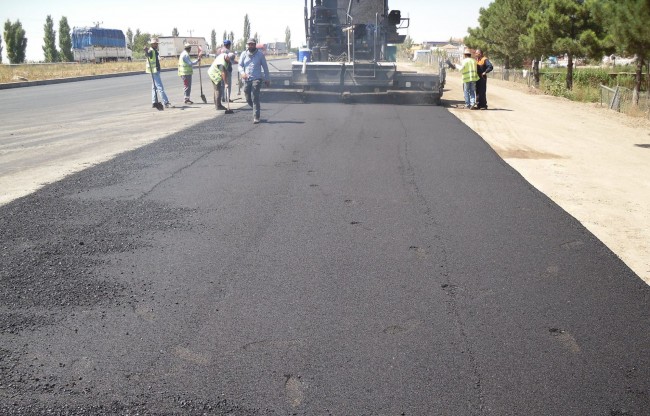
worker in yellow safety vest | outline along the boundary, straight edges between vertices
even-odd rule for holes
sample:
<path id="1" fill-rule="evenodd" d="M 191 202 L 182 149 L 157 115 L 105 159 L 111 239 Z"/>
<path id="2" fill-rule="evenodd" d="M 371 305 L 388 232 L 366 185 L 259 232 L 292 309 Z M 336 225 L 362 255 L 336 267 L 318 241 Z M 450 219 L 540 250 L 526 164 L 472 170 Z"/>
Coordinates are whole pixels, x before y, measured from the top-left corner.
<path id="1" fill-rule="evenodd" d="M 447 60 L 448 65 L 457 69 L 460 70 L 462 76 L 463 88 L 465 104 L 465 108 L 472 109 L 477 109 L 476 96 L 476 83 L 479 79 L 477 68 L 477 61 L 472 58 L 472 52 L 468 49 L 464 49 L 464 59 L 458 64 L 453 64 Z"/>
<path id="2" fill-rule="evenodd" d="M 146 73 L 151 73 L 153 81 L 152 84 L 152 107 L 156 108 L 157 102 L 157 96 L 156 91 L 160 92 L 162 101 L 167 108 L 172 106 L 165 92 L 160 75 L 160 65 L 158 47 L 158 38 L 154 37 L 150 39 L 150 47 L 145 47 L 144 49 L 146 61 L 146 68 L 145 66 Z"/>
<path id="3" fill-rule="evenodd" d="M 195 60 L 190 59 L 191 44 L 185 41 L 184 46 L 184 50 L 179 57 L 178 66 L 178 74 L 181 78 L 183 82 L 184 94 L 184 104 L 193 104 L 190 98 L 192 83 L 193 65 L 199 64 L 202 56 L 202 51 L 199 50 L 198 58 Z"/>
<path id="4" fill-rule="evenodd" d="M 228 73 L 228 69 L 231 65 L 231 59 L 229 53 L 221 53 L 213 62 L 208 71 L 208 75 L 213 84 L 214 90 L 214 99 L 216 110 L 226 110 L 226 107 L 221 104 L 222 98 L 222 86 L 229 87 L 227 73 Z"/>

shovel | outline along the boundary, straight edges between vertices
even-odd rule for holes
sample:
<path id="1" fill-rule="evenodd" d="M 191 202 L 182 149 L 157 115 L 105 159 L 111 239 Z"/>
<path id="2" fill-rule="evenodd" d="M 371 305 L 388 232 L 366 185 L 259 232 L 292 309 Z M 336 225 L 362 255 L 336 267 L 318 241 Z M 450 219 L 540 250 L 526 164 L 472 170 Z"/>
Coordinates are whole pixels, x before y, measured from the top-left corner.
<path id="1" fill-rule="evenodd" d="M 202 85 L 201 67 L 201 63 L 199 60 L 198 66 L 200 82 L 200 86 L 201 94 L 200 96 L 205 105 L 206 103 L 207 105 L 207 100 L 203 92 Z M 202 51 L 200 47 L 199 48 L 199 53 L 203 52 Z"/>
<path id="2" fill-rule="evenodd" d="M 226 99 L 227 105 L 227 109 L 225 112 L 225 114 L 233 114 L 234 112 L 234 111 L 230 109 L 230 99 Z M 225 89 L 226 93 L 226 97 L 229 97 L 229 89 L 230 85 L 226 85 Z"/>
<path id="3" fill-rule="evenodd" d="M 151 67 L 151 63 L 148 57 L 146 55 L 145 58 L 147 61 L 151 75 L 152 79 L 153 86 L 155 94 L 155 99 L 154 106 L 157 110 L 162 111 L 164 110 L 164 107 L 162 103 L 158 101 L 157 88 L 156 86 L 152 68 Z"/>

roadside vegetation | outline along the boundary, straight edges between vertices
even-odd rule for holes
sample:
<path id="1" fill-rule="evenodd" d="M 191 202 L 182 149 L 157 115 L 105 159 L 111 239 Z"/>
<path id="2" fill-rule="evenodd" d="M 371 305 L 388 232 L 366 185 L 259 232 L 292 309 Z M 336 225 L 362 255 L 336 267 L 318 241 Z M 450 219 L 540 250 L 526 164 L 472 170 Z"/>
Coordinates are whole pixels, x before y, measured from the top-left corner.
<path id="1" fill-rule="evenodd" d="M 650 57 L 650 3 L 646 0 L 495 0 L 486 8 L 480 8 L 479 27 L 468 29 L 469 35 L 463 40 L 468 47 L 484 49 L 495 63 L 502 65 L 506 71 L 515 68 L 531 68 L 535 86 L 550 93 L 570 97 L 575 96 L 574 84 L 583 85 L 585 81 L 600 77 L 597 72 L 583 72 L 579 75 L 575 68 L 577 59 L 591 59 L 600 62 L 603 56 L 608 56 L 615 53 L 624 56 L 637 57 L 634 69 L 633 104 L 638 106 L 641 93 L 644 87 L 643 71 Z M 543 59 L 549 56 L 567 56 L 567 69 L 556 75 L 550 75 L 542 82 L 540 66 Z"/>
<path id="2" fill-rule="evenodd" d="M 60 63 L 42 64 L 0 65 L 0 83 L 7 83 L 77 77 L 109 74 L 129 72 L 145 72 L 145 62 L 143 58 L 142 60 L 112 62 L 108 62 L 99 64 L 89 63 Z M 163 59 L 161 62 L 161 68 L 177 68 L 178 62 L 176 59 Z M 202 67 L 211 64 L 213 58 L 206 58 L 202 60 Z"/>

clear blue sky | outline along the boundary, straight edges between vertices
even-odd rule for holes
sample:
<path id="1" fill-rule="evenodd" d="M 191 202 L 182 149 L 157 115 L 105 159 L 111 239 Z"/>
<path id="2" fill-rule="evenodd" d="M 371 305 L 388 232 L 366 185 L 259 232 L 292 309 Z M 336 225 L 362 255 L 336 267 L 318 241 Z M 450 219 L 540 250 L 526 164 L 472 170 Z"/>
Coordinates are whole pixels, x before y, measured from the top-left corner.
<path id="1" fill-rule="evenodd" d="M 57 32 L 60 18 L 65 15 L 71 28 L 76 27 L 91 26 L 98 21 L 101 27 L 126 30 L 130 27 L 134 33 L 137 28 L 142 32 L 170 35 L 173 28 L 177 28 L 181 36 L 203 36 L 209 43 L 211 31 L 216 30 L 218 41 L 225 30 L 234 32 L 236 40 L 242 37 L 244 17 L 247 13 L 251 24 L 251 34 L 258 33 L 262 42 L 284 41 L 286 27 L 290 27 L 293 46 L 298 46 L 305 41 L 303 16 L 304 0 L 191 0 L 187 1 L 157 0 L 113 0 L 106 2 L 71 0 L 3 0 L 0 9 L 0 22 L 3 28 L 7 18 L 13 22 L 20 20 L 28 38 L 27 61 L 42 61 L 43 29 L 47 15 L 51 15 Z M 402 10 L 402 16 L 411 18 L 410 29 L 401 31 L 418 43 L 427 40 L 446 40 L 452 37 L 464 37 L 468 27 L 476 27 L 480 8 L 489 6 L 492 0 L 389 0 L 389 8 Z M 7 63 L 6 50 L 3 50 L 3 62 Z"/>

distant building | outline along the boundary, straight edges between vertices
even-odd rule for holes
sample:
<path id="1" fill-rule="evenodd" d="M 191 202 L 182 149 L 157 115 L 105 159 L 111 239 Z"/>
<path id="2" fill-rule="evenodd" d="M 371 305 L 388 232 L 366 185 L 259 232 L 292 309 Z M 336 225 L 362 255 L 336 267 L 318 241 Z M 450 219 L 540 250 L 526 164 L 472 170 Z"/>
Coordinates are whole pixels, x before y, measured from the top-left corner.
<path id="1" fill-rule="evenodd" d="M 267 43 L 266 46 L 266 53 L 270 55 L 286 55 L 288 52 L 287 44 L 284 42 L 273 42 L 271 43 Z"/>
<path id="2" fill-rule="evenodd" d="M 449 60 L 460 60 L 463 56 L 463 52 L 465 48 L 464 44 L 455 45 L 449 43 L 439 48 L 444 51 Z"/>
<path id="3" fill-rule="evenodd" d="M 421 44 L 420 49 L 414 51 L 413 61 L 424 60 L 430 60 L 429 56 L 441 56 L 451 60 L 452 61 L 459 61 L 462 59 L 465 46 L 462 42 L 454 41 L 426 41 Z"/>
<path id="4" fill-rule="evenodd" d="M 426 41 L 422 42 L 422 46 L 421 44 L 422 49 L 430 49 L 444 46 L 450 44 L 449 40 L 445 40 L 447 41 Z"/>

